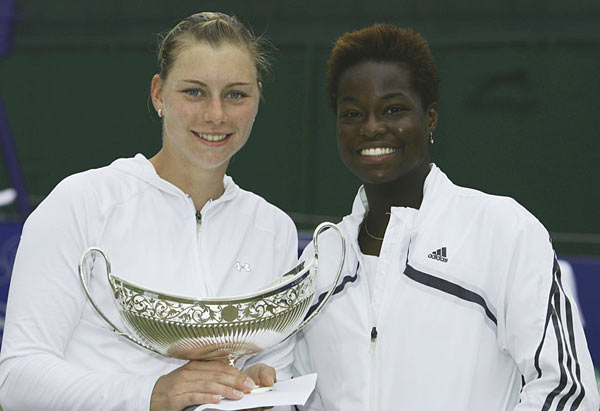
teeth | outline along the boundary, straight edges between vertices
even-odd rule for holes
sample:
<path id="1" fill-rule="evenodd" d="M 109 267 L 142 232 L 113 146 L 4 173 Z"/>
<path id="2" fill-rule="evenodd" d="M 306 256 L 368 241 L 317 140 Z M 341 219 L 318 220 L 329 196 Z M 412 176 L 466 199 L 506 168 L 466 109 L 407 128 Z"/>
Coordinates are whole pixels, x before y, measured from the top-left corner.
<path id="1" fill-rule="evenodd" d="M 218 135 L 213 134 L 209 134 L 195 133 L 197 135 L 201 138 L 208 141 L 214 142 L 218 142 L 224 140 L 227 136 L 227 134 L 216 134 Z"/>
<path id="2" fill-rule="evenodd" d="M 390 154 L 398 150 L 395 148 L 367 148 L 369 149 L 364 149 L 360 151 L 360 155 L 365 156 L 377 156 Z"/>

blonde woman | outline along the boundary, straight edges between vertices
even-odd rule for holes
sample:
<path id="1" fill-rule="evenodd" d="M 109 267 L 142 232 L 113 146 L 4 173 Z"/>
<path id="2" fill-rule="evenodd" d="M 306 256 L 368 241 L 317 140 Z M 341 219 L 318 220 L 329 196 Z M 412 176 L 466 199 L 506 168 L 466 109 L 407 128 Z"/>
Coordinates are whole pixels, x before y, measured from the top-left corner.
<path id="1" fill-rule="evenodd" d="M 161 357 L 136 346 L 113 332 L 95 313 L 86 298 L 77 275 L 77 259 L 88 246 L 104 248 L 118 274 L 145 287 L 179 295 L 208 296 L 234 295 L 257 289 L 294 266 L 297 253 L 297 237 L 294 225 L 287 215 L 257 195 L 240 189 L 226 173 L 230 160 L 247 142 L 258 110 L 261 91 L 260 75 L 267 63 L 259 40 L 233 17 L 219 13 L 199 13 L 184 19 L 164 37 L 159 53 L 159 71 L 151 81 L 151 100 L 162 123 L 162 149 L 149 160 L 140 154 L 132 158 L 117 160 L 107 167 L 74 175 L 61 182 L 26 222 L 13 271 L 0 364 L 0 403 L 8 410 L 180 410 L 192 405 L 219 402 L 221 398 L 238 399 L 255 385 L 272 385 L 276 379 L 288 377 L 292 356 L 291 342 L 240 362 L 237 369 L 218 361 L 183 361 Z M 103 264 L 95 264 L 90 282 L 93 296 L 112 319 L 119 318 L 104 273 Z"/>

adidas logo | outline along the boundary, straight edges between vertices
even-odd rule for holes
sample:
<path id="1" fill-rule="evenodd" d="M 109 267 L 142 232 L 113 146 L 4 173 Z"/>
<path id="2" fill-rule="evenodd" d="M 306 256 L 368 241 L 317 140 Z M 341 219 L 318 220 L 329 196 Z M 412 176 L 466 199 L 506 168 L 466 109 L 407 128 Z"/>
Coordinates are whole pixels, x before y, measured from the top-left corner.
<path id="1" fill-rule="evenodd" d="M 440 261 L 444 263 L 448 261 L 447 255 L 447 251 L 446 247 L 443 247 L 429 254 L 428 257 L 429 258 Z"/>

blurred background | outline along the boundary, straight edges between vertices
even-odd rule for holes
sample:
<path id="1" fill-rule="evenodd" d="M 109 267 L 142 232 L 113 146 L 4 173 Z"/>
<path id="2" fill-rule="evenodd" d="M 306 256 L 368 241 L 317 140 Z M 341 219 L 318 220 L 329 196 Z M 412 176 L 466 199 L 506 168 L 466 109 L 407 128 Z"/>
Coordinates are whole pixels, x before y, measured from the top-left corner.
<path id="1" fill-rule="evenodd" d="M 265 83 L 265 96 L 249 143 L 232 161 L 229 172 L 241 187 L 258 193 L 290 214 L 297 225 L 303 242 L 311 237 L 313 228 L 322 220 L 337 221 L 348 212 L 359 183 L 345 168 L 337 156 L 334 118 L 325 101 L 326 60 L 332 43 L 341 33 L 382 21 L 415 28 L 429 41 L 442 77 L 439 123 L 431 156 L 456 184 L 516 198 L 550 230 L 558 256 L 572 267 L 594 362 L 600 365 L 600 308 L 597 302 L 600 289 L 600 219 L 597 214 L 600 197 L 600 133 L 598 128 L 600 85 L 600 3 L 596 0 L 563 1 L 555 0 L 490 0 L 485 2 L 426 0 L 267 1 L 251 0 L 192 1 L 138 0 L 0 0 L 0 320 L 2 315 L 15 250 L 23 220 L 63 177 L 141 152 L 149 158 L 160 148 L 160 124 L 148 100 L 149 81 L 156 70 L 157 36 L 191 13 L 202 11 L 220 11 L 236 15 L 258 33 L 265 33 L 275 45 L 273 73 Z"/>

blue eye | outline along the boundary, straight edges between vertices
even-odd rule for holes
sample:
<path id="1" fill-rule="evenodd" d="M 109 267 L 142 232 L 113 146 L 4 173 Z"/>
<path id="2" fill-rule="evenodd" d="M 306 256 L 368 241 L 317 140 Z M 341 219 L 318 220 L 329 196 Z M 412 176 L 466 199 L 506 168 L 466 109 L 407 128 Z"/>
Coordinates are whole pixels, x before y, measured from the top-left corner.
<path id="1" fill-rule="evenodd" d="M 243 93 L 238 91 L 232 91 L 228 93 L 228 97 L 235 100 L 238 100 L 243 98 L 247 95 Z"/>
<path id="2" fill-rule="evenodd" d="M 201 95 L 201 90 L 197 89 L 187 89 L 183 91 L 190 96 L 196 97 L 200 95 Z"/>

